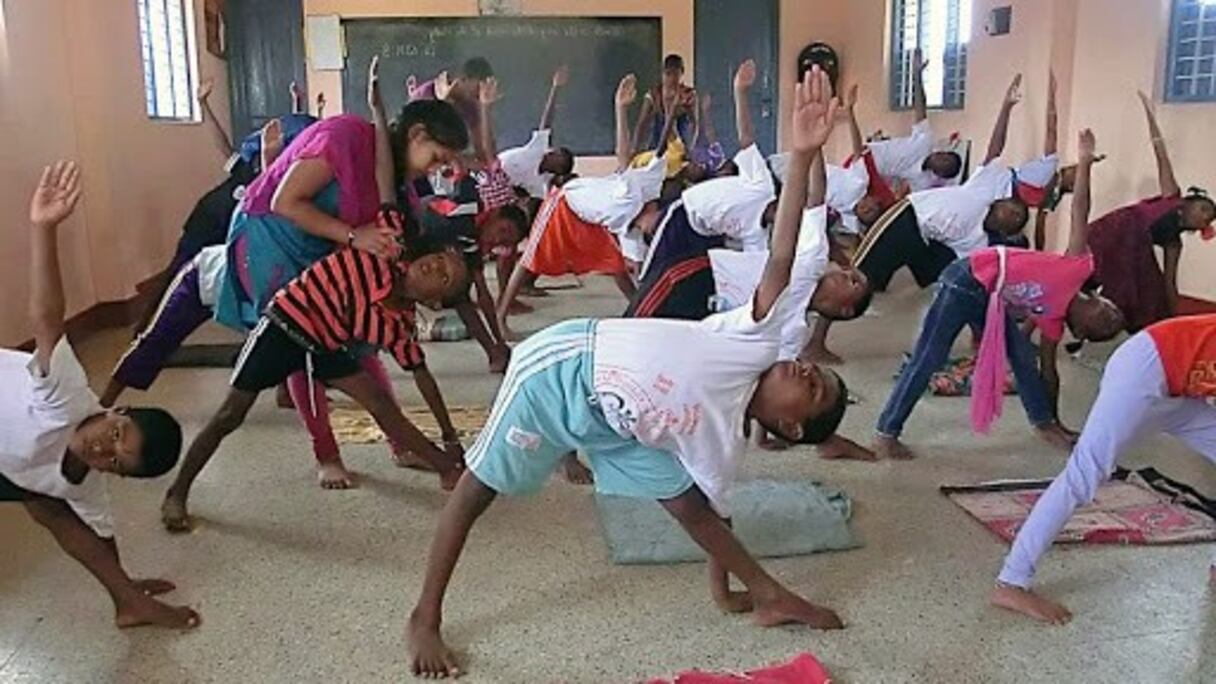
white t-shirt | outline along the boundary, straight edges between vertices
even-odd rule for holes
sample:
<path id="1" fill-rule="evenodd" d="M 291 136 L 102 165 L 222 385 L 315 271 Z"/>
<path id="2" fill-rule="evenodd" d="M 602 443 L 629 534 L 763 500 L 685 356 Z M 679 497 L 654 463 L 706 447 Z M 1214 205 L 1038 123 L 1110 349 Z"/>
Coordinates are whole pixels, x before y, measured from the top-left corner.
<path id="1" fill-rule="evenodd" d="M 910 194 L 909 199 L 916 213 L 922 236 L 927 240 L 935 240 L 952 248 L 960 258 L 970 256 L 974 251 L 987 247 L 987 237 L 983 228 L 983 223 L 992 202 L 1011 197 L 1013 176 L 1008 167 L 997 160 L 977 170 L 962 186 L 928 190 Z"/>
<path id="2" fill-rule="evenodd" d="M 49 372 L 43 374 L 34 355 L 12 350 L 0 350 L 0 383 L 5 389 L 0 405 L 0 473 L 16 485 L 28 491 L 65 501 L 81 519 L 101 537 L 113 537 L 113 523 L 103 474 L 91 471 L 79 485 L 72 484 L 62 475 L 61 468 L 69 443 L 77 428 L 84 420 L 103 411 L 89 386 L 86 374 L 66 339 L 61 338 L 51 354 Z"/>
<path id="3" fill-rule="evenodd" d="M 808 339 L 810 331 L 806 321 L 806 312 L 820 280 L 827 271 L 829 262 L 829 248 L 826 232 L 827 209 L 823 205 L 804 211 L 795 260 L 788 295 L 801 306 L 790 308 L 782 328 L 779 360 L 793 360 L 800 354 Z M 730 310 L 750 303 L 761 280 L 770 252 L 739 252 L 722 249 L 712 249 L 709 254 L 717 295 Z"/>
<path id="4" fill-rule="evenodd" d="M 923 165 L 927 157 L 933 152 L 934 138 L 932 129 L 928 119 L 915 123 L 909 136 L 882 141 L 868 142 L 868 147 L 872 154 L 877 169 L 882 176 L 892 181 L 903 180 L 913 186 L 913 190 L 917 190 L 916 186 L 925 182 Z"/>
<path id="5" fill-rule="evenodd" d="M 226 264 L 227 254 L 225 245 L 213 245 L 205 248 L 194 258 L 193 262 L 198 271 L 200 300 L 203 305 L 210 308 L 215 307 L 218 300 L 219 292 L 226 270 Z"/>
<path id="6" fill-rule="evenodd" d="M 573 180 L 563 186 L 564 194 L 568 205 L 580 219 L 589 223 L 603 226 L 618 237 L 624 236 L 640 212 L 644 202 L 631 188 L 624 176 L 619 173 L 604 177 L 581 177 Z"/>
<path id="7" fill-rule="evenodd" d="M 594 387 L 607 421 L 622 437 L 635 439 L 648 446 L 673 452 L 721 516 L 728 514 L 725 496 L 733 483 L 738 461 L 746 450 L 745 424 L 747 408 L 762 373 L 778 361 L 782 323 L 793 300 L 787 287 L 762 322 L 753 320 L 752 307 L 743 307 L 696 322 L 660 319 L 604 319 L 597 324 L 594 346 Z"/>
<path id="8" fill-rule="evenodd" d="M 534 130 L 530 139 L 524 146 L 506 149 L 497 153 L 501 167 L 515 185 L 523 187 L 532 197 L 543 199 L 547 193 L 552 174 L 539 172 L 539 165 L 550 148 L 551 130 Z"/>
<path id="9" fill-rule="evenodd" d="M 691 228 L 703 236 L 723 236 L 738 243 L 746 251 L 767 249 L 768 235 L 762 223 L 763 212 L 776 197 L 772 175 L 757 146 L 753 144 L 738 153 L 733 159 L 739 168 L 739 175 L 706 180 L 684 191 L 682 198 Z"/>
<path id="10" fill-rule="evenodd" d="M 1038 188 L 1044 188 L 1052 181 L 1059 167 L 1059 160 L 1058 155 L 1053 154 L 1036 158 L 1019 165 L 1016 170 L 1018 181 Z"/>
<path id="11" fill-rule="evenodd" d="M 869 175 L 864 163 L 859 161 L 846 168 L 831 164 L 826 164 L 826 184 L 825 201 L 827 206 L 840 214 L 843 232 L 860 235 L 861 229 L 860 222 L 855 213 L 855 206 L 867 195 L 869 184 Z"/>

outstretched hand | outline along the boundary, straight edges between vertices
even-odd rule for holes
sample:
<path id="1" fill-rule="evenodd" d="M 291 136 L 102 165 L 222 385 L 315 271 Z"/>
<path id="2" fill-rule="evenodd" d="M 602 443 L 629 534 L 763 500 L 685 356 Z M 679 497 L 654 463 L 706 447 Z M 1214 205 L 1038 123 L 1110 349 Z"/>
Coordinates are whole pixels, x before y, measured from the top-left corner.
<path id="1" fill-rule="evenodd" d="M 1080 161 L 1092 163 L 1096 160 L 1096 139 L 1094 133 L 1088 128 L 1080 131 L 1078 138 L 1078 153 Z"/>
<path id="2" fill-rule="evenodd" d="M 30 221 L 36 226 L 45 227 L 54 227 L 66 219 L 73 211 L 81 195 L 81 188 L 79 168 L 75 162 L 60 160 L 53 165 L 45 167 L 37 187 L 31 199 L 29 214 Z"/>
<path id="3" fill-rule="evenodd" d="M 735 74 L 733 84 L 736 91 L 741 91 L 750 89 L 755 83 L 757 76 L 757 65 L 753 59 L 747 59 L 738 68 Z"/>
<path id="4" fill-rule="evenodd" d="M 450 79 L 449 74 L 446 70 L 441 72 L 434 78 L 434 90 L 436 99 L 441 100 L 447 100 L 457 82 Z"/>
<path id="5" fill-rule="evenodd" d="M 569 78 L 569 67 L 566 65 L 561 65 L 555 72 L 552 79 L 552 88 L 560 88 L 567 85 Z"/>
<path id="6" fill-rule="evenodd" d="M 615 96 L 615 104 L 619 107 L 625 107 L 633 104 L 637 97 L 637 80 L 635 75 L 631 73 L 623 77 L 618 86 Z"/>
<path id="7" fill-rule="evenodd" d="M 1014 78 L 1007 90 L 1004 101 L 1005 106 L 1011 107 L 1019 103 L 1022 100 L 1021 85 L 1023 77 L 1019 72 Z"/>
<path id="8" fill-rule="evenodd" d="M 792 119 L 792 146 L 798 152 L 813 153 L 825 144 L 834 128 L 839 102 L 833 95 L 831 83 L 827 73 L 823 71 L 816 65 L 804 75 L 803 80 L 796 86 Z"/>
<path id="9" fill-rule="evenodd" d="M 482 106 L 490 106 L 500 99 L 498 88 L 498 83 L 496 77 L 490 77 L 481 81 L 479 85 L 479 101 Z"/>

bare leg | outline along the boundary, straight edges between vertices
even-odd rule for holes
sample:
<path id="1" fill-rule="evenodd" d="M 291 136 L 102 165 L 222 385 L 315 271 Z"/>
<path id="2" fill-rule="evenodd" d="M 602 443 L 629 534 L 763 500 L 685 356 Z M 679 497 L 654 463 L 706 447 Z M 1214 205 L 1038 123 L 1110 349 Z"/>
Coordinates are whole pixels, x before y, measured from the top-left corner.
<path id="1" fill-rule="evenodd" d="M 990 603 L 995 606 L 1032 617 L 1041 621 L 1056 625 L 1064 625 L 1072 619 L 1072 614 L 1063 605 L 1042 596 L 1031 590 L 1011 585 L 998 584 L 990 594 Z"/>
<path id="2" fill-rule="evenodd" d="M 636 292 L 636 285 L 631 275 L 627 272 L 613 274 L 614 282 L 627 300 L 631 300 Z"/>
<path id="3" fill-rule="evenodd" d="M 162 505 L 162 522 L 169 532 L 186 532 L 191 528 L 187 510 L 187 500 L 192 483 L 213 455 L 225 437 L 240 427 L 257 398 L 258 393 L 244 391 L 233 388 L 218 411 L 194 440 L 188 450 L 175 480 L 169 489 Z"/>
<path id="4" fill-rule="evenodd" d="M 791 623 L 801 623 L 817 629 L 838 629 L 844 627 L 840 619 L 831 609 L 814 605 L 786 589 L 769 576 L 742 546 L 731 531 L 713 511 L 701 491 L 694 487 L 681 496 L 659 502 L 675 518 L 698 545 L 726 571 L 740 579 L 747 588 L 755 607 L 754 620 L 759 626 L 772 626 Z"/>
<path id="5" fill-rule="evenodd" d="M 455 657 L 441 637 L 442 605 L 448 585 L 472 526 L 496 497 L 496 492 L 482 483 L 470 472 L 465 472 L 441 513 L 429 553 L 426 574 L 421 594 L 409 620 L 407 632 L 413 674 L 429 678 L 457 676 L 462 673 Z"/>
<path id="6" fill-rule="evenodd" d="M 590 485 L 594 483 L 594 479 L 592 471 L 580 462 L 575 451 L 565 455 L 561 461 L 561 467 L 565 478 L 569 483 L 579 485 Z"/>
<path id="7" fill-rule="evenodd" d="M 752 612 L 753 604 L 750 593 L 746 591 L 738 592 L 730 590 L 729 577 L 729 572 L 711 555 L 708 560 L 708 570 L 711 592 L 714 601 L 723 612 L 730 613 Z M 732 527 L 731 519 L 723 517 L 722 521 L 728 528 Z"/>
<path id="8" fill-rule="evenodd" d="M 884 435 L 877 435 L 872 445 L 871 449 L 878 459 L 901 460 L 910 460 L 915 458 L 915 454 L 897 438 Z"/>
<path id="9" fill-rule="evenodd" d="M 829 350 L 826 345 L 828 334 L 834 321 L 820 316 L 816 318 L 811 337 L 804 349 L 800 354 L 800 358 L 816 363 L 826 365 L 839 365 L 845 363 L 842 358 Z"/>
<path id="10" fill-rule="evenodd" d="M 828 460 L 848 460 L 877 461 L 877 455 L 872 451 L 851 440 L 839 435 L 833 435 L 824 442 L 816 446 L 819 457 Z"/>

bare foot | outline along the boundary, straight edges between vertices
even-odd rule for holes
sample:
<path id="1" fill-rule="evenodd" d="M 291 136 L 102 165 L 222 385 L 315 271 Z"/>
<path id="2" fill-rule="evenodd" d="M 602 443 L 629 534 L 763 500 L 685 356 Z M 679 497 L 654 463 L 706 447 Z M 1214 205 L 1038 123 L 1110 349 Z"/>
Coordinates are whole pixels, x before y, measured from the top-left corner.
<path id="1" fill-rule="evenodd" d="M 872 450 L 878 459 L 901 460 L 911 460 L 915 458 L 915 454 L 896 438 L 883 435 L 879 435 L 875 439 L 872 445 Z"/>
<path id="2" fill-rule="evenodd" d="M 831 630 L 842 629 L 844 625 L 839 616 L 833 611 L 825 607 L 817 606 L 790 592 L 786 592 L 770 603 L 756 605 L 753 620 L 758 626 L 769 627 L 787 624 L 804 624 L 815 629 Z"/>
<path id="3" fill-rule="evenodd" d="M 318 463 L 317 470 L 318 482 L 322 489 L 331 490 L 342 490 L 349 489 L 355 486 L 353 477 L 340 460 L 332 462 Z"/>
<path id="4" fill-rule="evenodd" d="M 166 530 L 172 533 L 182 533 L 189 532 L 191 528 L 191 523 L 189 518 L 185 499 L 180 499 L 172 495 L 167 495 L 162 505 L 162 522 Z"/>
<path id="5" fill-rule="evenodd" d="M 562 458 L 562 467 L 564 476 L 568 483 L 579 485 L 592 485 L 594 482 L 594 477 L 592 471 L 582 464 L 575 454 L 568 454 Z"/>
<path id="6" fill-rule="evenodd" d="M 518 300 L 514 300 L 508 306 L 507 310 L 509 315 L 516 315 L 527 314 L 535 312 L 535 308 L 530 305 Z"/>
<path id="7" fill-rule="evenodd" d="M 394 452 L 392 455 L 393 462 L 397 467 L 432 472 L 434 472 L 434 467 L 428 462 L 419 457 L 411 451 L 406 450 L 399 452 Z"/>
<path id="8" fill-rule="evenodd" d="M 118 606 L 116 610 L 115 622 L 118 627 L 123 629 L 141 626 L 153 626 L 176 629 L 191 629 L 199 626 L 200 620 L 198 613 L 187 607 L 170 606 L 148 597 L 142 595 L 137 599 L 133 599 L 128 603 Z"/>
<path id="9" fill-rule="evenodd" d="M 847 439 L 839 439 L 815 446 L 819 457 L 826 460 L 854 460 L 872 462 L 878 460 L 878 456 L 875 452 Z"/>
<path id="10" fill-rule="evenodd" d="M 1052 423 L 1045 425 L 1036 427 L 1036 432 L 1041 439 L 1054 447 L 1063 451 L 1071 451 L 1075 445 L 1076 439 L 1072 434 L 1057 423 Z"/>
<path id="11" fill-rule="evenodd" d="M 150 578 L 132 580 L 133 586 L 147 596 L 156 596 L 174 591 L 176 588 L 175 584 L 167 580 Z"/>
<path id="12" fill-rule="evenodd" d="M 423 624 L 415 612 L 411 617 L 407 628 L 408 644 L 411 660 L 411 668 L 414 675 L 423 678 L 437 678 L 458 677 L 463 673 L 454 654 L 444 642 L 438 628 Z"/>
<path id="13" fill-rule="evenodd" d="M 754 604 L 750 592 L 744 591 L 728 591 L 725 596 L 715 596 L 714 599 L 716 605 L 725 613 L 735 614 L 751 612 L 754 608 Z"/>
<path id="14" fill-rule="evenodd" d="M 835 365 L 841 365 L 845 363 L 844 359 L 824 346 L 816 345 L 811 345 L 803 352 L 802 356 L 813 363 L 832 366 Z"/>
<path id="15" fill-rule="evenodd" d="M 992 592 L 990 596 L 990 603 L 995 606 L 1025 615 L 1050 624 L 1063 625 L 1070 621 L 1072 617 L 1071 613 L 1062 605 L 1039 595 L 1030 590 L 1008 585 L 998 585 Z"/>

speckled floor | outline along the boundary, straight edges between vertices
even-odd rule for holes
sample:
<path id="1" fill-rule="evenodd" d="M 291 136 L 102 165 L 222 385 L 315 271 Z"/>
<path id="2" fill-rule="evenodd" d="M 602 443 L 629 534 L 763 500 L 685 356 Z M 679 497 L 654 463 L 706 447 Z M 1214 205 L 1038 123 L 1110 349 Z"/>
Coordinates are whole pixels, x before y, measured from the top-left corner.
<path id="1" fill-rule="evenodd" d="M 687 668 L 740 669 L 780 661 L 806 649 L 824 661 L 839 682 L 1216 682 L 1216 599 L 1205 583 L 1211 546 L 1058 549 L 1042 564 L 1041 587 L 1073 607 L 1077 617 L 1069 627 L 1049 628 L 990 609 L 984 600 L 1005 549 L 999 541 L 936 493 L 937 484 L 1014 476 L 1052 476 L 1063 462 L 1031 437 L 1015 399 L 992 437 L 978 441 L 965 428 L 963 401 L 937 398 L 921 403 L 906 436 L 922 457 L 911 463 L 826 463 L 804 450 L 749 454 L 743 475 L 821 479 L 844 488 L 857 500 L 855 526 L 867 545 L 861 550 L 765 563 L 784 583 L 840 610 L 850 628 L 831 635 L 796 629 L 755 630 L 744 618 L 721 616 L 709 601 L 700 566 L 616 567 L 607 562 L 589 492 L 556 480 L 538 497 L 497 502 L 474 530 L 447 604 L 446 635 L 466 660 L 469 682 L 633 682 Z M 408 678 L 402 625 L 420 586 L 425 553 L 443 497 L 433 477 L 395 469 L 383 447 L 347 447 L 347 462 L 362 475 L 360 490 L 327 493 L 315 487 L 306 438 L 293 416 L 264 396 L 244 429 L 229 439 L 197 484 L 191 503 L 200 527 L 187 537 L 172 537 L 161 531 L 156 512 L 167 481 L 117 481 L 112 486 L 125 565 L 139 574 L 173 578 L 181 588 L 170 598 L 198 606 L 205 623 L 191 634 L 113 629 L 108 600 L 93 581 L 13 506 L 0 507 L 0 623 L 0 682 L 391 682 Z M 878 299 L 875 316 L 840 328 L 834 344 L 850 358 L 842 373 L 862 400 L 845 419 L 847 432 L 866 437 L 890 388 L 899 352 L 910 344 L 924 295 L 906 290 Z M 226 370 L 171 370 L 143 401 L 172 408 L 192 436 L 220 400 Z M 431 363 L 451 404 L 489 402 L 498 380 L 483 372 L 484 358 L 471 342 L 429 345 Z M 517 320 L 525 332 L 569 315 L 612 314 L 624 307 L 610 282 L 589 278 L 586 287 L 535 300 L 539 313 Z M 1149 463 L 1216 493 L 1216 476 L 1201 458 L 1162 438 L 1131 454 L 1128 463 Z M 1066 418 L 1078 428 L 1095 393 L 1097 373 L 1069 361 L 1063 371 Z M 92 339 L 81 352 L 99 385 L 125 338 L 119 330 Z M 418 401 L 407 376 L 395 377 L 406 401 Z"/>

